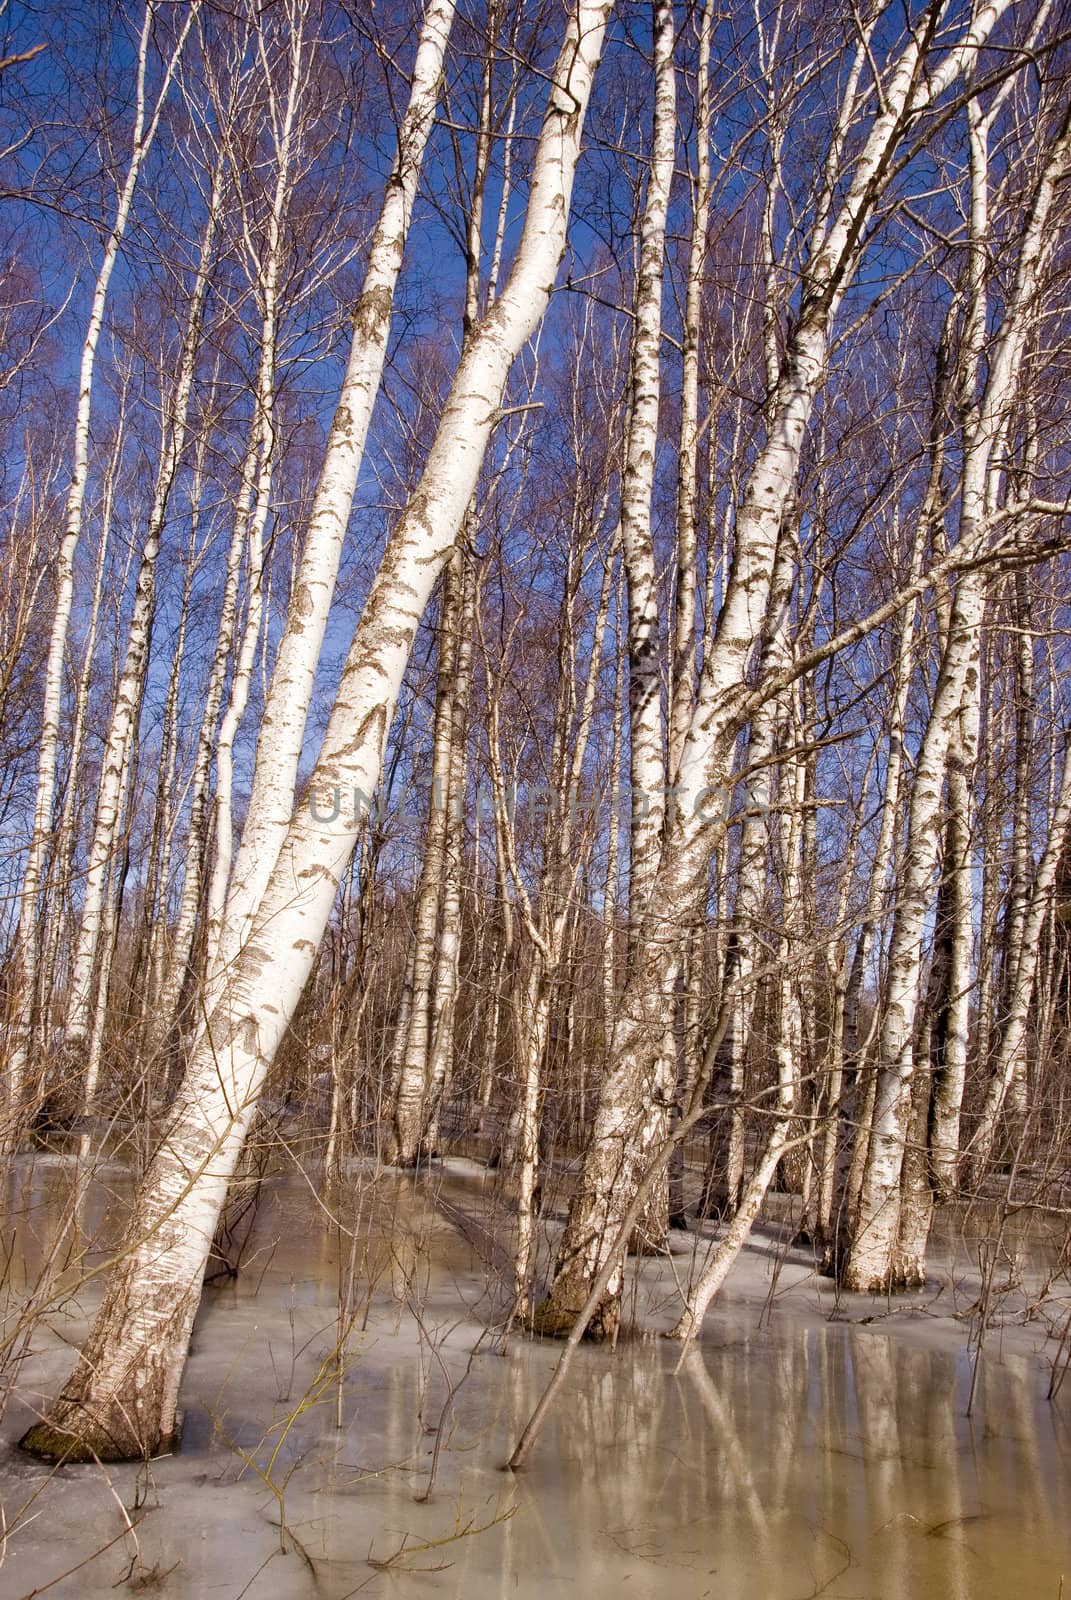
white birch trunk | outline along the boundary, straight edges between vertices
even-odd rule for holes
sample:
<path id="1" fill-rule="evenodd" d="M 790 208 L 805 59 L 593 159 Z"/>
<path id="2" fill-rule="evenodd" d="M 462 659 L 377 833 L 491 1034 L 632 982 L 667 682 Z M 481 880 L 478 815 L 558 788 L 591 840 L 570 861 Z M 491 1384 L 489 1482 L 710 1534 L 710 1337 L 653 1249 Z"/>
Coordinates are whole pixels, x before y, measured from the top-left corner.
<path id="1" fill-rule="evenodd" d="M 948 845 L 945 870 L 949 875 L 949 913 L 952 920 L 947 1002 L 942 1022 L 941 1059 L 936 1064 L 928 1128 L 929 1176 L 938 1199 L 947 1200 L 953 1195 L 959 1178 L 960 1118 L 968 1064 L 974 934 L 974 908 L 972 842 L 972 780 L 976 762 L 979 731 L 980 662 L 976 651 L 973 683 L 967 687 L 960 717 L 960 726 L 948 762 Z"/>
<path id="2" fill-rule="evenodd" d="M 67 750 L 67 776 L 63 803 L 50 870 L 51 886 L 56 899 L 47 918 L 39 990 L 44 1031 L 50 1035 L 53 1020 L 54 982 L 63 930 L 64 911 L 70 892 L 76 843 L 75 820 L 79 789 L 79 780 L 108 556 L 113 526 L 115 491 L 125 425 L 125 395 L 120 406 L 116 443 L 104 486 L 95 577 L 81 671 L 78 680 L 70 738 Z"/>
<path id="3" fill-rule="evenodd" d="M 791 1125 L 791 1118 L 779 1115 L 772 1128 L 761 1158 L 732 1213 L 727 1227 L 700 1276 L 690 1291 L 679 1320 L 666 1336 L 687 1343 L 699 1332 L 709 1305 L 721 1287 L 744 1246 L 781 1159 Z"/>
<path id="4" fill-rule="evenodd" d="M 989 1076 L 982 1112 L 968 1148 L 973 1181 L 976 1185 L 984 1175 L 996 1138 L 1000 1116 L 1013 1083 L 1024 1046 L 1038 970 L 1044 923 L 1049 913 L 1059 871 L 1071 838 L 1071 739 L 1066 740 L 1062 772 L 1047 841 L 1025 909 L 1020 940 L 1007 1000 L 1006 1019 Z"/>
<path id="5" fill-rule="evenodd" d="M 141 170 L 154 141 L 168 93 L 186 38 L 199 10 L 200 0 L 192 0 L 152 108 L 146 102 L 146 78 L 149 49 L 156 8 L 155 0 L 146 0 L 135 74 L 136 102 L 131 156 L 96 279 L 81 356 L 71 472 L 66 499 L 64 530 L 55 561 L 55 604 L 44 677 L 40 743 L 33 822 L 22 885 L 17 949 L 19 965 L 14 984 L 23 1010 L 16 1020 L 8 1073 L 8 1097 L 17 1119 L 22 1115 L 22 1080 L 29 1048 L 38 943 L 38 902 L 51 835 L 62 713 L 64 663 L 74 596 L 75 559 L 81 536 L 88 471 L 93 379 L 111 279 L 127 227 Z"/>
<path id="6" fill-rule="evenodd" d="M 663 274 L 667 212 L 674 167 L 676 123 L 675 116 L 674 12 L 671 0 L 654 0 L 654 120 L 651 158 L 641 230 L 639 274 L 635 297 L 627 439 L 620 512 L 621 537 L 628 601 L 631 815 L 629 898 L 630 948 L 641 925 L 657 861 L 664 816 L 665 767 L 663 749 L 659 610 L 651 520 L 660 397 Z"/>
<path id="7" fill-rule="evenodd" d="M 617 604 L 617 629 L 611 731 L 612 748 L 610 765 L 607 828 L 607 861 L 603 889 L 603 921 L 604 925 L 603 972 L 604 1033 L 608 1049 L 618 989 L 617 934 L 617 909 L 619 901 L 620 857 L 624 722 L 624 654 L 622 636 L 625 630 L 623 585 L 619 585 Z"/>
<path id="8" fill-rule="evenodd" d="M 365 280 L 356 308 L 347 368 L 329 436 L 284 633 L 280 642 L 259 732 L 255 769 L 247 816 L 227 901 L 226 928 L 206 997 L 209 1010 L 218 996 L 220 980 L 242 944 L 289 825 L 312 687 L 319 659 L 369 424 L 385 359 L 395 291 L 426 146 L 435 118 L 443 60 L 455 12 L 454 0 L 429 0 L 414 64 L 408 105 L 399 133 L 397 151 L 371 244 Z"/>
<path id="9" fill-rule="evenodd" d="M 418 1157 L 423 1129 L 432 1018 L 437 941 L 447 844 L 448 812 L 455 799 L 451 792 L 456 676 L 460 641 L 463 570 L 462 552 L 456 551 L 447 565 L 443 581 L 429 810 L 415 911 L 409 966 L 397 1023 L 397 1082 L 393 1089 L 393 1137 L 387 1159 L 402 1167 L 413 1167 Z"/>
<path id="10" fill-rule="evenodd" d="M 699 420 L 700 332 L 710 204 L 710 145 L 711 117 L 709 72 L 713 11 L 711 0 L 704 0 L 699 31 L 696 98 L 696 173 L 693 188 L 692 222 L 684 312 L 677 487 L 674 651 L 671 678 L 668 749 L 668 773 L 670 785 L 675 782 L 694 703 L 697 656 L 696 629 Z"/>
<path id="11" fill-rule="evenodd" d="M 217 168 L 189 303 L 178 376 L 165 425 L 162 452 L 142 550 L 125 656 L 105 747 L 86 871 L 82 911 L 72 968 L 65 1028 L 65 1044 L 74 1062 L 84 1050 L 90 1025 L 107 877 L 113 859 L 121 818 L 121 798 L 130 745 L 139 725 L 148 668 L 156 600 L 156 568 L 168 507 L 184 450 L 192 390 L 219 217 L 221 169 Z M 86 1104 L 92 1101 L 87 1087 Z"/>
<path id="12" fill-rule="evenodd" d="M 467 775 L 467 716 L 472 664 L 474 587 L 473 576 L 466 563 L 462 571 L 456 675 L 453 693 L 449 795 L 445 834 L 440 927 L 433 984 L 434 1008 L 428 1053 L 427 1080 L 424 1100 L 422 1139 L 430 1156 L 438 1143 L 439 1118 L 453 1068 L 456 1012 L 460 965 L 462 921 L 461 885 L 465 834 L 464 824 Z"/>

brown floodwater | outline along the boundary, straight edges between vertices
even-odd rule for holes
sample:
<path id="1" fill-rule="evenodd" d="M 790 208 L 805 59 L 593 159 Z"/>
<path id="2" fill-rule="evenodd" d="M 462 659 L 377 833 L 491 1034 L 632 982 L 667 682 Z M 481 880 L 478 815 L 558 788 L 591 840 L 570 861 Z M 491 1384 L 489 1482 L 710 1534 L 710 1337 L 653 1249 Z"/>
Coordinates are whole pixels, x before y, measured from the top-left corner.
<path id="1" fill-rule="evenodd" d="M 1045 1399 L 1049 1370 L 1039 1335 L 988 1333 L 968 1417 L 974 1360 L 969 1319 L 951 1319 L 955 1288 L 919 1298 L 890 1317 L 883 1302 L 837 1300 L 760 1231 L 686 1358 L 652 1331 L 672 1322 L 690 1255 L 642 1263 L 630 1305 L 641 1331 L 611 1350 L 582 1347 L 529 1468 L 517 1477 L 501 1469 L 558 1356 L 557 1345 L 496 1336 L 506 1301 L 489 1235 L 504 1213 L 491 1179 L 458 1162 L 423 1185 L 357 1168 L 334 1223 L 314 1183 L 295 1171 L 266 1185 L 239 1281 L 207 1290 L 183 1389 L 182 1450 L 147 1467 L 48 1469 L 14 1451 L 13 1442 L 66 1373 L 99 1291 L 83 1274 L 98 1264 L 129 1185 L 121 1164 L 97 1173 L 71 1208 L 72 1163 L 41 1156 L 20 1165 L 10 1196 L 7 1314 L 12 1314 L 60 1231 L 70 1259 L 61 1292 L 35 1326 L 3 1423 L 0 1486 L 6 1530 L 0 1596 L 104 1597 L 147 1586 L 172 1600 L 311 1600 L 349 1597 L 642 1600 L 1057 1600 L 1071 1589 L 1071 1384 L 1053 1404 Z M 435 1207 L 433 1190 L 475 1221 L 464 1234 Z M 350 1324 L 341 1379 L 336 1375 L 340 1301 Z"/>

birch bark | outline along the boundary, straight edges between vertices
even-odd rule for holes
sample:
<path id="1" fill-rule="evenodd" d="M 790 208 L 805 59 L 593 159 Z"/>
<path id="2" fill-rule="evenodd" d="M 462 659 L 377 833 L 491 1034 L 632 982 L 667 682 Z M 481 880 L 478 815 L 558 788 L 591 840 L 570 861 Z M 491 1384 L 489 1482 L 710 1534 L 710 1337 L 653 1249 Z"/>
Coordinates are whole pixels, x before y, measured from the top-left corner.
<path id="1" fill-rule="evenodd" d="M 641 229 L 639 274 L 636 288 L 630 370 L 629 420 L 621 499 L 621 540 L 628 601 L 631 815 L 629 896 L 631 948 L 642 921 L 657 861 L 664 816 L 665 767 L 663 749 L 659 610 L 651 520 L 661 387 L 662 296 L 667 212 L 674 166 L 676 124 L 675 117 L 674 12 L 670 0 L 655 0 L 653 11 L 654 53 L 654 117 L 651 159 Z"/>

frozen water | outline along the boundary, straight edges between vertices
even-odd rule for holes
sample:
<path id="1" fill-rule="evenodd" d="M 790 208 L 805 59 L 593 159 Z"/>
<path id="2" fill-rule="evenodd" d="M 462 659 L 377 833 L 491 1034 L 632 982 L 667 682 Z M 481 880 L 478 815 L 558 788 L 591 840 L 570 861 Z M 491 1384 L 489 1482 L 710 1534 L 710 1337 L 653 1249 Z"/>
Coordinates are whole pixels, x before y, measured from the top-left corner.
<path id="1" fill-rule="evenodd" d="M 95 1281 L 76 1287 L 124 1198 L 125 1174 L 118 1166 L 95 1178 L 66 1237 L 74 1298 L 57 1302 L 36 1328 L 5 1417 L 0 1482 L 8 1533 L 0 1596 L 104 1597 L 147 1585 L 173 1600 L 371 1596 L 530 1600 L 573 1594 L 586 1600 L 800 1600 L 821 1594 L 844 1600 L 1054 1600 L 1071 1587 L 1071 1441 L 1065 1397 L 1049 1405 L 1039 1335 L 988 1336 L 972 1417 L 965 1416 L 971 1377 L 968 1324 L 951 1318 L 951 1292 L 912 1298 L 886 1317 L 882 1302 L 839 1302 L 767 1233 L 757 1235 L 685 1360 L 653 1331 L 672 1322 L 688 1256 L 642 1262 L 633 1308 L 641 1331 L 614 1350 L 582 1347 L 529 1469 L 516 1477 L 501 1468 L 558 1355 L 557 1345 L 497 1336 L 506 1299 L 480 1248 L 480 1226 L 463 1235 L 434 1206 L 435 1188 L 481 1223 L 507 1217 L 492 1181 L 470 1162 L 422 1182 L 356 1169 L 334 1225 L 314 1184 L 295 1172 L 267 1184 L 240 1281 L 207 1290 L 185 1380 L 182 1450 L 145 1467 L 47 1469 L 11 1448 L 37 1407 L 63 1381 L 94 1304 Z M 69 1201 L 70 1166 L 37 1160 L 21 1172 L 12 1207 L 19 1220 L 9 1275 L 12 1297 L 24 1293 Z M 350 1256 L 357 1272 L 341 1387 L 334 1357 Z M 437 1431 L 442 1433 L 431 1498 L 425 1501 Z"/>

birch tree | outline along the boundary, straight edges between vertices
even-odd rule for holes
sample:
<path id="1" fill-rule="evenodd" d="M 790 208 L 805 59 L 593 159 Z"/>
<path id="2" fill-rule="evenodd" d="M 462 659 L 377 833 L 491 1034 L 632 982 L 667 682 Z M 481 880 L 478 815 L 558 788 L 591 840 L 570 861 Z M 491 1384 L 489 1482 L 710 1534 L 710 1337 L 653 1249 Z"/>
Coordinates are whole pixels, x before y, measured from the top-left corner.
<path id="1" fill-rule="evenodd" d="M 845 1282 L 854 1289 L 884 1288 L 919 1275 L 918 1258 L 903 1260 L 898 1255 L 901 1180 L 914 1065 L 914 1035 L 919 995 L 924 921 L 929 907 L 938 836 L 936 825 L 949 747 L 962 728 L 963 695 L 975 692 L 980 631 L 986 604 L 986 576 L 978 569 L 957 579 L 937 686 L 917 764 L 909 814 L 907 851 L 901 874 L 888 960 L 889 976 L 880 1034 L 875 1108 L 858 1218 L 845 1271 Z M 978 375 L 988 323 L 986 286 L 976 275 L 964 359 L 968 385 L 978 385 L 978 395 L 968 427 L 960 489 L 959 543 L 964 551 L 982 553 L 996 510 L 994 452 L 1014 398 L 1019 366 L 1053 243 L 1052 208 L 1069 159 L 1071 122 L 1065 116 L 1033 191 L 1021 239 L 1013 287 L 998 334 L 990 347 L 984 383 Z M 987 162 L 976 172 L 973 194 L 979 207 L 989 180 Z M 971 243 L 977 259 L 983 237 L 976 224 Z"/>
<path id="2" fill-rule="evenodd" d="M 78 395 L 62 538 L 56 555 L 54 611 L 44 681 L 36 790 L 32 829 L 23 876 L 17 946 L 20 969 L 16 981 L 20 1009 L 14 1027 L 14 1044 L 8 1062 L 8 1103 L 19 1113 L 23 1098 L 22 1077 L 31 1040 L 36 981 L 39 898 L 52 828 L 63 705 L 63 666 L 74 596 L 75 560 L 81 538 L 90 459 L 90 437 L 94 376 L 111 281 L 129 223 L 136 189 L 147 157 L 156 137 L 178 63 L 199 8 L 199 0 L 189 6 L 153 97 L 149 77 L 156 8 L 155 0 L 146 1 L 138 44 L 135 71 L 135 110 L 129 161 L 117 197 L 94 286 L 79 366 Z"/>
<path id="3" fill-rule="evenodd" d="M 96 1319 L 73 1374 L 47 1417 L 24 1435 L 23 1448 L 60 1459 L 134 1457 L 158 1451 L 175 1433 L 179 1386 L 212 1234 L 271 1060 L 303 990 L 361 825 L 352 814 L 326 827 L 310 809 L 295 814 L 227 984 L 187 1070 L 170 1122 L 145 1174 Z M 587 102 L 611 6 L 580 3 L 568 17 L 533 161 L 523 230 L 508 278 L 462 355 L 419 485 L 392 533 L 352 643 L 312 780 L 312 792 L 323 797 L 337 785 L 368 795 L 374 792 L 405 664 L 424 608 L 460 529 L 498 413 L 510 368 L 546 308 L 566 240 L 569 206 Z"/>
<path id="4" fill-rule="evenodd" d="M 681 759 L 673 823 L 665 836 L 637 960 L 622 1000 L 591 1142 L 578 1180 L 549 1295 L 535 1314 L 536 1327 L 555 1334 L 568 1330 L 587 1299 L 639 1181 L 644 1155 L 639 1135 L 656 1091 L 655 1070 L 665 1030 L 665 996 L 673 992 L 681 960 L 678 930 L 703 891 L 717 823 L 705 805 L 712 791 L 724 792 L 737 733 L 748 716 L 746 687 L 768 610 L 776 542 L 796 481 L 804 434 L 823 375 L 831 324 L 863 251 L 867 228 L 900 145 L 919 119 L 976 61 L 978 51 L 1007 6 L 999 4 L 979 9 L 960 39 L 936 60 L 926 60 L 940 13 L 929 9 L 924 33 L 911 33 L 890 62 L 880 94 L 880 108 L 851 160 L 845 145 L 871 90 L 860 87 L 865 64 L 873 60 L 868 33 L 858 48 L 832 136 L 811 232 L 798 310 L 786 342 L 769 411 L 769 432 L 755 460 L 736 522 L 734 561 Z M 612 1334 L 618 1323 L 621 1267 L 611 1273 L 602 1307 L 588 1327 L 594 1337 Z"/>
<path id="5" fill-rule="evenodd" d="M 94 985 L 102 932 L 102 913 L 121 820 L 121 799 L 129 766 L 129 753 L 141 716 L 156 605 L 156 568 L 169 506 L 185 448 L 192 391 L 218 226 L 223 172 L 218 164 L 212 184 L 196 270 L 189 298 L 178 373 L 164 428 L 164 437 L 140 560 L 123 664 L 105 748 L 88 857 L 79 932 L 73 959 L 65 1027 L 65 1048 L 76 1062 L 84 1053 L 93 1011 Z M 84 1103 L 91 1108 L 95 1093 L 95 1072 L 87 1072 L 83 1090 Z"/>

